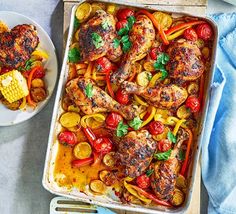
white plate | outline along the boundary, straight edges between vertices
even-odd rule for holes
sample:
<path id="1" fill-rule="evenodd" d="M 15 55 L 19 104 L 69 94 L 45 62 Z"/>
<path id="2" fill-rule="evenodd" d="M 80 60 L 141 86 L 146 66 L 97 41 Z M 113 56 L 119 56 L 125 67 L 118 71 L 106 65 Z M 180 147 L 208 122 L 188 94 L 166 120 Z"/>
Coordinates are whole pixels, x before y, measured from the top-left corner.
<path id="1" fill-rule="evenodd" d="M 40 40 L 39 47 L 46 51 L 50 55 L 46 62 L 45 67 L 47 71 L 45 78 L 48 94 L 47 98 L 43 102 L 39 103 L 35 110 L 29 107 L 23 111 L 22 110 L 12 111 L 8 109 L 2 104 L 0 102 L 0 126 L 8 126 L 20 123 L 27 120 L 31 118 L 39 112 L 46 105 L 52 94 L 56 83 L 58 71 L 58 66 L 55 48 L 50 38 L 47 33 L 43 29 L 43 28 L 31 19 L 27 17 L 17 13 L 8 11 L 0 11 L 0 19 L 4 22 L 11 28 L 17 25 L 22 24 L 33 24 L 36 28 L 38 33 L 37 34 Z"/>

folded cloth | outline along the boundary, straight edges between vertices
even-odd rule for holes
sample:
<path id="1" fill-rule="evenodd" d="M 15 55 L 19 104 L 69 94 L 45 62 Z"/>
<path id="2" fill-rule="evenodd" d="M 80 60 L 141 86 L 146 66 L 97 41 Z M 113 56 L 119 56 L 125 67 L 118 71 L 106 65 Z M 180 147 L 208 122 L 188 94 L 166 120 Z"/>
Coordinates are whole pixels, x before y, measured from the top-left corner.
<path id="1" fill-rule="evenodd" d="M 219 44 L 217 50 L 216 68 L 214 75 L 214 81 L 211 90 L 209 108 L 203 134 L 202 151 L 202 176 L 204 184 L 208 192 L 209 200 L 208 213 L 236 214 L 236 13 L 230 14 L 215 14 L 210 17 L 216 22 L 219 29 Z"/>

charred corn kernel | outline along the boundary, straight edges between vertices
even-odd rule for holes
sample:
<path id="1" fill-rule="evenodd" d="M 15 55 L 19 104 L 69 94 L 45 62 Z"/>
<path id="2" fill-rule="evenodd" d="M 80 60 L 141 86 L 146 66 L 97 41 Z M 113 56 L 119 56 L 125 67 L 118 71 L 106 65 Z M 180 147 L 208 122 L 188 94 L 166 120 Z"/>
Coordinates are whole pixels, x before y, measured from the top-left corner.
<path id="1" fill-rule="evenodd" d="M 20 72 L 16 70 L 12 70 L 12 71 L 6 73 L 0 76 L 0 90 L 5 99 L 10 103 L 12 103 L 28 95 L 29 93 L 29 92 L 26 80 Z"/>
<path id="2" fill-rule="evenodd" d="M 39 49 L 35 50 L 32 54 L 32 56 L 37 56 L 41 57 L 45 59 L 48 59 L 49 55 L 47 54 L 48 53 L 43 50 L 37 50 Z"/>
<path id="3" fill-rule="evenodd" d="M 109 4 L 107 7 L 107 12 L 113 15 L 115 14 L 116 10 L 116 5 L 112 4 Z"/>

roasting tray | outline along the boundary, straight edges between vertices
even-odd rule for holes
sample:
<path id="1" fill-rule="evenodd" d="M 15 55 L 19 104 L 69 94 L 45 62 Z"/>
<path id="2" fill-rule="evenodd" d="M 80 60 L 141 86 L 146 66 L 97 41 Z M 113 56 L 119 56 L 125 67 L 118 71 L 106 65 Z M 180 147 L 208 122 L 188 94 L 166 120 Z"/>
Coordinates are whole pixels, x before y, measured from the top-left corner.
<path id="1" fill-rule="evenodd" d="M 42 183 L 43 183 L 44 188 L 51 192 L 51 193 L 79 200 L 85 202 L 116 209 L 120 209 L 138 212 L 153 213 L 182 213 L 187 211 L 191 200 L 195 175 L 200 152 L 200 145 L 204 140 L 202 135 L 208 107 L 214 68 L 215 64 L 216 50 L 218 35 L 217 27 L 211 19 L 199 17 L 199 18 L 204 19 L 212 26 L 214 33 L 214 38 L 212 52 L 210 69 L 205 74 L 205 79 L 203 103 L 202 114 L 198 128 L 198 130 L 194 140 L 193 154 L 191 163 L 188 172 L 187 181 L 188 179 L 188 191 L 183 205 L 177 208 L 168 208 L 160 206 L 145 206 L 130 204 L 123 204 L 117 200 L 111 190 L 108 195 L 100 196 L 89 194 L 85 194 L 74 188 L 71 191 L 64 187 L 59 187 L 55 181 L 53 176 L 56 157 L 57 156 L 58 146 L 57 136 L 61 129 L 61 126 L 59 122 L 59 117 L 64 111 L 61 106 L 61 104 L 67 79 L 69 67 L 67 63 L 69 48 L 71 44 L 73 36 L 73 26 L 76 9 L 78 5 L 75 5 L 72 9 L 69 30 L 63 63 L 59 80 L 57 91 L 52 118 L 47 151 Z M 145 6 L 137 3 L 122 3 L 122 5 L 130 6 L 138 8 L 145 8 Z M 178 16 L 184 15 L 191 16 L 191 14 L 183 13 L 175 13 L 165 10 L 161 11 L 169 12 Z M 102 0 L 99 2 L 109 3 L 109 0 Z M 80 2 L 80 4 L 86 2 L 86 0 Z M 87 2 L 93 2 L 88 0 L 87 0 Z"/>

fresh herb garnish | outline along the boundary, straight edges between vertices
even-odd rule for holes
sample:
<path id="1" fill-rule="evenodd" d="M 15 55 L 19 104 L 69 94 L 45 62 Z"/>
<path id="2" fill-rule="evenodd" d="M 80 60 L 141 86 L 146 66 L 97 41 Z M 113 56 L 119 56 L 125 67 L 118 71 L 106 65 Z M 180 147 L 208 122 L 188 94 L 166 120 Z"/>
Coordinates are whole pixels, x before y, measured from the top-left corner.
<path id="1" fill-rule="evenodd" d="M 136 21 L 135 17 L 133 16 L 129 16 L 127 20 L 128 22 L 129 31 L 131 28 L 132 30 L 133 25 Z"/>
<path id="2" fill-rule="evenodd" d="M 98 34 L 94 32 L 92 34 L 92 38 L 93 44 L 94 44 L 96 49 L 97 49 L 104 45 L 104 42 L 101 36 Z"/>
<path id="3" fill-rule="evenodd" d="M 159 153 L 154 154 L 154 158 L 156 158 L 158 160 L 168 160 L 169 156 L 170 157 L 172 149 L 169 149 L 169 150 L 165 152 Z"/>
<path id="4" fill-rule="evenodd" d="M 120 36 L 127 35 L 130 29 L 129 28 L 127 24 L 125 27 L 120 29 L 117 34 Z"/>
<path id="5" fill-rule="evenodd" d="M 166 71 L 165 66 L 169 60 L 169 56 L 165 53 L 161 53 L 161 55 L 160 53 L 156 61 L 153 66 L 154 66 L 155 70 L 159 70 L 163 73 L 162 74 L 161 80 L 163 80 L 168 76 L 168 72 Z"/>
<path id="6" fill-rule="evenodd" d="M 111 24 L 108 20 L 104 20 L 101 24 L 101 25 L 104 30 L 108 30 L 110 28 Z"/>
<path id="7" fill-rule="evenodd" d="M 87 97 L 90 98 L 93 96 L 93 87 L 91 83 L 89 83 L 85 88 L 85 92 Z"/>
<path id="8" fill-rule="evenodd" d="M 148 171 L 147 169 L 146 175 L 149 177 L 153 174 L 154 170 L 155 169 L 149 169 Z"/>
<path id="9" fill-rule="evenodd" d="M 25 70 L 30 70 L 32 65 L 33 61 L 34 60 L 31 59 L 27 60 L 25 66 Z"/>
<path id="10" fill-rule="evenodd" d="M 75 32 L 78 28 L 80 24 L 77 18 L 76 17 L 75 15 L 74 22 L 74 30 Z"/>
<path id="11" fill-rule="evenodd" d="M 185 152 L 181 149 L 180 148 L 178 156 L 179 160 L 183 161 L 184 159 L 185 161 Z"/>
<path id="12" fill-rule="evenodd" d="M 133 120 L 129 121 L 129 122 L 130 128 L 131 126 L 134 130 L 138 130 L 140 128 L 143 121 L 138 117 L 135 117 Z"/>
<path id="13" fill-rule="evenodd" d="M 119 47 L 120 43 L 120 40 L 116 38 L 115 38 L 113 42 L 113 44 L 115 49 Z"/>
<path id="14" fill-rule="evenodd" d="M 149 79 L 149 82 L 152 78 L 152 75 L 149 71 L 147 74 L 148 81 Z"/>
<path id="15" fill-rule="evenodd" d="M 128 125 L 126 125 L 121 121 L 120 121 L 117 127 L 116 131 L 116 135 L 119 137 L 121 137 L 127 134 L 128 132 Z"/>
<path id="16" fill-rule="evenodd" d="M 78 49 L 79 48 L 73 47 L 75 48 L 70 49 L 68 54 L 68 58 L 69 62 L 76 63 L 81 59 L 80 52 Z"/>
<path id="17" fill-rule="evenodd" d="M 170 131 L 167 133 L 167 137 L 169 141 L 175 144 L 177 141 L 175 135 L 171 132 Z"/>

